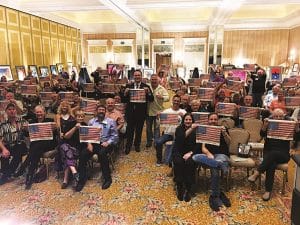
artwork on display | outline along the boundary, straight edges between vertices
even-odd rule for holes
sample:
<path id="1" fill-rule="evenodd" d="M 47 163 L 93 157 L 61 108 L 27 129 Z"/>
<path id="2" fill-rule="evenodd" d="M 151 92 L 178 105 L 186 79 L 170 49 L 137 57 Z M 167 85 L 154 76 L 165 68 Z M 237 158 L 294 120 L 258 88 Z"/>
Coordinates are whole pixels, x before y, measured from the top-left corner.
<path id="1" fill-rule="evenodd" d="M 282 79 L 281 72 L 282 74 L 282 67 L 278 66 L 274 66 L 270 67 L 269 73 L 270 77 L 270 80 L 277 81 L 281 81 Z"/>
<path id="2" fill-rule="evenodd" d="M 39 67 L 40 71 L 40 76 L 43 77 L 47 77 L 49 74 L 49 68 L 46 66 L 41 66 Z"/>
<path id="3" fill-rule="evenodd" d="M 109 75 L 115 74 L 119 76 L 117 77 L 120 77 L 124 75 L 125 73 L 125 65 L 123 64 L 113 64 L 109 63 L 108 65 L 107 63 L 107 70 Z"/>
<path id="4" fill-rule="evenodd" d="M 28 65 L 28 70 L 31 71 L 32 76 L 34 77 L 38 77 L 38 69 L 36 65 Z"/>
<path id="5" fill-rule="evenodd" d="M 57 68 L 58 74 L 62 72 L 64 68 L 64 64 L 62 63 L 58 63 L 56 64 Z"/>
<path id="6" fill-rule="evenodd" d="M 292 70 L 292 72 L 299 72 L 299 63 L 294 63 Z"/>
<path id="7" fill-rule="evenodd" d="M 151 76 L 154 72 L 154 69 L 150 68 L 146 68 L 148 69 L 144 69 L 143 72 L 143 77 L 149 79 L 150 81 Z"/>
<path id="8" fill-rule="evenodd" d="M 3 76 L 5 76 L 8 82 L 9 81 L 13 80 L 13 78 L 11 70 L 10 65 L 0 65 L 0 78 Z"/>
<path id="9" fill-rule="evenodd" d="M 50 71 L 52 75 L 58 75 L 58 73 L 56 65 L 50 65 Z"/>
<path id="10" fill-rule="evenodd" d="M 246 81 L 247 76 L 247 72 L 244 70 L 240 70 L 234 69 L 236 70 L 232 70 L 233 74 L 233 77 L 239 77 L 241 81 Z"/>
<path id="11" fill-rule="evenodd" d="M 24 80 L 25 76 L 26 78 L 26 73 L 25 66 L 21 65 L 22 66 L 15 66 L 17 75 L 19 80 Z"/>

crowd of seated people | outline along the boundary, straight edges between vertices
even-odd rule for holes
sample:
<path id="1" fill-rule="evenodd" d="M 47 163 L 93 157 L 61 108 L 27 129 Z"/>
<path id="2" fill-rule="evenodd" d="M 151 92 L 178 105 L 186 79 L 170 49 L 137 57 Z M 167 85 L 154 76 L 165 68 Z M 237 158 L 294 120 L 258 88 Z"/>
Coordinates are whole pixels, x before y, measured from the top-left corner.
<path id="1" fill-rule="evenodd" d="M 266 172 L 266 193 L 262 196 L 264 200 L 270 200 L 274 179 L 274 165 L 289 161 L 289 141 L 278 140 L 266 137 L 269 118 L 280 120 L 291 117 L 295 120 L 299 120 L 299 108 L 294 110 L 285 106 L 285 94 L 300 96 L 297 88 L 292 91 L 283 89 L 282 84 L 273 84 L 271 93 L 266 93 L 265 80 L 265 72 L 261 69 L 247 77 L 253 82 L 248 82 L 237 91 L 230 90 L 226 84 L 228 80 L 223 74 L 222 70 L 219 66 L 212 74 L 208 83 L 201 82 L 206 86 L 210 82 L 214 83 L 214 97 L 209 101 L 192 97 L 198 94 L 196 90 L 191 90 L 188 85 L 183 85 L 173 93 L 165 87 L 159 83 L 159 78 L 156 74 L 152 75 L 149 83 L 144 83 L 142 79 L 142 72 L 136 69 L 132 74 L 132 81 L 114 85 L 115 89 L 108 94 L 102 92 L 104 83 L 111 82 L 117 84 L 121 81 L 115 77 L 101 78 L 98 68 L 92 75 L 95 81 L 94 92 L 85 93 L 84 83 L 93 83 L 85 69 L 81 69 L 78 82 L 72 74 L 70 82 L 67 75 L 53 77 L 49 85 L 39 86 L 39 92 L 45 91 L 45 87 L 50 88 L 50 104 L 44 105 L 38 94 L 34 97 L 21 95 L 16 101 L 17 93 L 6 88 L 4 102 L 6 100 L 5 115 L 0 124 L 1 174 L 0 185 L 5 184 L 8 180 L 22 175 L 26 172 L 25 188 L 30 189 L 33 185 L 35 173 L 39 165 L 40 160 L 44 153 L 54 149 L 58 150 L 56 158 L 57 167 L 65 174 L 60 188 L 65 189 L 70 183 L 71 178 L 74 178 L 76 192 L 82 190 L 88 178 L 87 171 L 88 160 L 97 153 L 103 178 L 102 189 L 108 189 L 112 183 L 108 154 L 116 149 L 120 140 L 126 139 L 124 154 L 130 154 L 133 145 L 136 152 L 141 152 L 141 138 L 145 120 L 147 133 L 146 148 L 154 146 L 156 153 L 156 165 L 160 166 L 163 162 L 173 167 L 174 180 L 176 184 L 177 196 L 179 200 L 191 201 L 192 187 L 195 180 L 195 171 L 198 164 L 205 165 L 211 169 L 211 183 L 212 193 L 209 199 L 210 207 L 217 212 L 222 205 L 229 207 L 231 202 L 221 190 L 219 172 L 228 173 L 228 164 L 230 138 L 227 128 L 223 128 L 220 139 L 220 146 L 196 143 L 196 129 L 199 124 L 194 121 L 193 112 L 207 112 L 207 125 L 218 126 L 219 117 L 229 117 L 234 120 L 236 127 L 242 127 L 243 119 L 239 118 L 239 110 L 241 106 L 252 107 L 259 107 L 260 115 L 256 119 L 262 119 L 264 123 L 260 135 L 265 138 L 265 145 L 263 159 L 261 164 L 248 180 L 253 183 L 260 174 Z M 29 141 L 29 124 L 53 122 L 53 140 L 47 140 Z M 102 131 L 99 135 L 100 143 L 80 143 L 79 132 L 81 126 L 88 126 L 99 127 Z M 85 113 L 80 100 L 87 97 L 95 99 L 98 103 L 90 120 L 85 119 Z M 178 114 L 178 123 L 167 126 L 163 130 L 159 122 L 160 114 Z M 217 115 L 217 106 L 222 103 L 232 103 L 235 111 L 230 115 Z M 72 99 L 64 99 L 60 92 L 73 92 Z M 295 143 L 299 142 L 299 127 L 298 122 L 295 128 Z M 168 145 L 163 156 L 163 146 L 171 140 L 172 144 Z M 116 108 L 120 103 L 125 107 L 123 112 Z M 171 98 L 171 106 L 167 109 L 165 105 Z M 278 153 L 280 147 L 284 148 L 284 152 Z M 26 159 L 22 163 L 22 157 L 26 155 Z M 60 82 L 62 78 L 69 82 Z M 48 117 L 49 112 L 54 117 Z M 230 80 L 233 74 L 229 73 Z"/>

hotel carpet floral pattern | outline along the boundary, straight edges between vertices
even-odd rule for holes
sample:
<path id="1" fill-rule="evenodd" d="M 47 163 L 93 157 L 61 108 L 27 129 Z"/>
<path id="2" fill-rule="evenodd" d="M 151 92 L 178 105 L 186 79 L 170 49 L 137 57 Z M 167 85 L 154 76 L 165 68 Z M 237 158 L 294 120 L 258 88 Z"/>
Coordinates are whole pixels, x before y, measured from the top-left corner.
<path id="1" fill-rule="evenodd" d="M 60 188 L 60 180 L 55 179 L 56 173 L 53 171 L 49 179 L 45 182 L 33 185 L 32 189 L 28 191 L 24 190 L 24 177 L 18 178 L 0 187 L 0 224 L 24 225 L 73 224 L 137 225 L 143 224 L 148 225 L 156 224 L 199 225 L 203 224 L 216 225 L 269 225 L 290 224 L 291 189 L 287 187 L 287 195 L 281 196 L 279 192 L 281 177 L 275 181 L 273 198 L 268 202 L 261 201 L 262 191 L 252 191 L 245 178 L 245 172 L 241 170 L 234 170 L 232 187 L 227 194 L 232 202 L 232 207 L 223 209 L 218 212 L 213 212 L 208 205 L 209 193 L 203 184 L 202 173 L 199 177 L 196 196 L 188 203 L 178 201 L 175 194 L 172 178 L 165 176 L 170 171 L 167 166 L 156 166 L 154 149 L 146 149 L 137 154 L 134 150 L 128 155 L 120 155 L 115 164 L 116 168 L 113 173 L 113 184 L 108 190 L 101 190 L 100 173 L 94 174 L 92 179 L 88 181 L 82 192 L 78 193 L 73 191 L 72 186 L 64 190 Z M 94 170 L 99 170 L 98 166 Z"/>

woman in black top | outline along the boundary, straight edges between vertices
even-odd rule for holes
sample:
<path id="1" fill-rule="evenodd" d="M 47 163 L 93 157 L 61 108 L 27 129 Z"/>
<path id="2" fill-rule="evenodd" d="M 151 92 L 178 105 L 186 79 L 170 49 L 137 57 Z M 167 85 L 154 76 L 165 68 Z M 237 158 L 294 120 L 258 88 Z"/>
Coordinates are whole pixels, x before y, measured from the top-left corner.
<path id="1" fill-rule="evenodd" d="M 270 199 L 274 181 L 274 176 L 276 168 L 278 164 L 287 163 L 290 159 L 290 141 L 270 138 L 267 138 L 267 132 L 269 123 L 267 117 L 264 121 L 264 124 L 260 132 L 261 136 L 265 138 L 265 141 L 263 153 L 263 160 L 255 172 L 247 179 L 251 182 L 255 182 L 260 174 L 266 172 L 265 188 L 265 192 L 262 197 L 264 201 L 268 201 Z M 284 112 L 280 109 L 275 109 L 272 114 L 271 118 L 277 120 L 284 120 Z M 295 130 L 298 134 L 299 130 L 299 127 L 297 124 Z"/>
<path id="2" fill-rule="evenodd" d="M 29 153 L 27 157 L 26 161 L 29 165 L 29 168 L 28 173 L 26 177 L 25 187 L 26 189 L 30 189 L 32 185 L 34 173 L 38 166 L 40 159 L 45 152 L 55 149 L 57 145 L 57 132 L 54 131 L 53 136 L 53 140 L 44 140 L 34 141 L 30 143 Z M 40 123 L 53 122 L 53 125 L 54 125 L 54 119 L 47 118 L 44 116 L 46 115 L 45 108 L 41 105 L 37 105 L 34 110 L 36 115 L 36 118 L 35 118 L 31 121 L 28 123 Z M 55 129 L 55 127 L 55 126 L 52 127 Z"/>
<path id="3" fill-rule="evenodd" d="M 177 197 L 181 202 L 184 198 L 185 201 L 191 201 L 191 187 L 195 180 L 195 169 L 196 167 L 194 161 L 192 160 L 192 156 L 196 151 L 196 149 L 201 149 L 196 143 L 196 135 L 195 128 L 198 126 L 195 124 L 193 124 L 194 121 L 191 114 L 187 112 L 183 117 L 181 125 L 177 127 L 175 134 L 175 141 L 173 151 L 174 175 L 174 181 L 176 182 L 177 192 Z"/>

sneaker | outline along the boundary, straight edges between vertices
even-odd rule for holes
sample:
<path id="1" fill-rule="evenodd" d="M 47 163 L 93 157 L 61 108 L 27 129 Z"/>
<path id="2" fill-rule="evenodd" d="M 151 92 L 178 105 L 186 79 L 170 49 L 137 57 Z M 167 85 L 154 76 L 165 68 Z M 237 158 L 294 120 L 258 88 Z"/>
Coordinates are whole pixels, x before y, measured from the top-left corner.
<path id="1" fill-rule="evenodd" d="M 156 165 L 157 166 L 161 166 L 162 165 L 162 161 L 161 160 L 157 160 Z"/>
<path id="2" fill-rule="evenodd" d="M 223 203 L 226 207 L 231 207 L 231 203 L 229 199 L 225 194 L 226 193 L 222 192 L 220 194 L 220 198 Z"/>
<path id="3" fill-rule="evenodd" d="M 219 211 L 221 206 L 222 206 L 222 202 L 220 198 L 218 197 L 217 197 L 210 195 L 209 200 L 209 204 L 210 208 L 214 211 Z"/>

